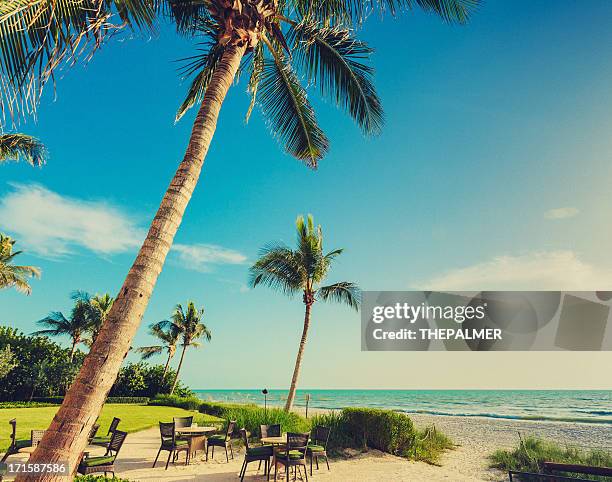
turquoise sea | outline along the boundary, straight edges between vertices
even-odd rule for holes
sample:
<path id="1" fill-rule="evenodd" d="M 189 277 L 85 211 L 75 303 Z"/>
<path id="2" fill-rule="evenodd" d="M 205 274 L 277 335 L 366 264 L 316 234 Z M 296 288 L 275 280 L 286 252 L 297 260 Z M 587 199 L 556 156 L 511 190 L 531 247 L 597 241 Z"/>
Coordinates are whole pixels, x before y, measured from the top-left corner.
<path id="1" fill-rule="evenodd" d="M 310 395 L 309 406 L 314 408 L 335 409 L 346 407 L 364 407 L 385 408 L 410 413 L 472 417 L 484 417 L 506 419 L 524 419 L 612 424 L 612 391 L 594 391 L 508 390 L 322 390 L 298 390 L 297 405 L 303 407 L 306 400 L 306 395 Z M 229 390 L 195 390 L 197 396 L 204 400 L 210 400 L 228 402 L 264 404 L 264 396 L 260 389 Z M 268 406 L 281 406 L 286 398 L 287 390 L 269 390 L 267 397 Z"/>

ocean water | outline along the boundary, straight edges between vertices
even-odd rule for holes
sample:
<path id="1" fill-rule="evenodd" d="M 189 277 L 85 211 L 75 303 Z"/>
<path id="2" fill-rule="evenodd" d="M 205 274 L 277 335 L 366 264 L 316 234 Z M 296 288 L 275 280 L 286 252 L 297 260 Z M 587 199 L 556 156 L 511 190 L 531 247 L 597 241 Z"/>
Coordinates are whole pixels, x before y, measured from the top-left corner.
<path id="1" fill-rule="evenodd" d="M 407 413 L 418 413 L 436 415 L 450 415 L 468 417 L 484 417 L 506 419 L 541 420 L 612 424 L 612 391 L 592 391 L 510 390 L 298 390 L 296 406 L 305 406 L 306 395 L 310 395 L 309 407 L 328 409 L 340 409 L 344 407 L 366 407 L 391 409 Z M 264 396 L 260 390 L 233 390 L 195 390 L 197 396 L 204 400 L 228 402 L 264 404 Z M 268 406 L 282 406 L 287 395 L 287 390 L 269 390 L 267 398 Z"/>

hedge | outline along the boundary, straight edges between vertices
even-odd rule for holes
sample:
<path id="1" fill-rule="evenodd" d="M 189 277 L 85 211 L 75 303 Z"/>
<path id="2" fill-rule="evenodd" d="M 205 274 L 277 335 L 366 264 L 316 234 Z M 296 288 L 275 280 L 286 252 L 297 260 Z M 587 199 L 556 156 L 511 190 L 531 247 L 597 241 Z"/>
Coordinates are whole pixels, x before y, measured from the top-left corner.
<path id="1" fill-rule="evenodd" d="M 163 395 L 158 395 L 148 402 L 149 405 L 168 406 L 180 408 L 187 410 L 197 410 L 200 408 L 201 400 L 196 397 L 181 397 L 176 395 L 162 394 Z"/>
<path id="2" fill-rule="evenodd" d="M 150 399 L 147 397 L 107 397 L 106 403 L 115 404 L 148 404 Z M 38 398 L 33 398 L 32 402 L 51 404 L 62 404 L 64 397 L 40 397 Z"/>

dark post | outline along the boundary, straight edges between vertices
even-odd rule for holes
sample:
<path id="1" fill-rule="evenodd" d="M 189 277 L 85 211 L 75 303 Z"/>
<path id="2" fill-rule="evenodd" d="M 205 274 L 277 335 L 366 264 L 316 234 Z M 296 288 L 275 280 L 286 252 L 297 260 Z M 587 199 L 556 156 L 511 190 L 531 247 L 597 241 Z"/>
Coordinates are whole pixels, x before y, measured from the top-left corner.
<path id="1" fill-rule="evenodd" d="M 264 411 L 266 420 L 267 422 L 267 397 L 268 391 L 265 387 L 262 391 L 262 392 L 264 396 Z"/>
<path id="2" fill-rule="evenodd" d="M 306 401 L 305 416 L 306 420 L 308 417 L 308 409 L 310 397 L 310 394 L 306 394 Z"/>

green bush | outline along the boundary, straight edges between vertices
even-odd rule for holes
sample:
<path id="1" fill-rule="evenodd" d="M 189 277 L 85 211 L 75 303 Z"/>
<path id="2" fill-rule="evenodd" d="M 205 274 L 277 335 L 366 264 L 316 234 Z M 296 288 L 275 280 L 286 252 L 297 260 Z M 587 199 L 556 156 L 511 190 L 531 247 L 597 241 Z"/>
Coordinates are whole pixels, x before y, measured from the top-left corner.
<path id="1" fill-rule="evenodd" d="M 32 408 L 41 407 L 54 406 L 54 403 L 50 403 L 31 401 L 14 401 L 10 402 L 0 402 L 0 409 L 15 408 Z"/>
<path id="2" fill-rule="evenodd" d="M 74 482 L 130 482 L 129 479 L 125 479 L 117 477 L 108 477 L 92 475 L 79 475 L 74 478 Z"/>
<path id="3" fill-rule="evenodd" d="M 201 402 L 199 398 L 192 396 L 186 397 L 182 397 L 177 395 L 161 394 L 163 395 L 158 395 L 149 401 L 149 405 L 155 405 L 168 406 L 182 408 L 188 410 L 199 410 Z"/>
<path id="4" fill-rule="evenodd" d="M 110 397 L 147 397 L 152 398 L 158 394 L 169 393 L 171 389 L 176 376 L 176 372 L 171 367 L 164 377 L 164 367 L 161 365 L 150 365 L 144 362 L 130 363 L 121 368 L 116 380 L 110 392 Z M 180 381 L 175 389 L 175 394 L 182 397 L 192 396 L 193 392 L 189 388 L 185 388 Z"/>
<path id="5" fill-rule="evenodd" d="M 498 450 L 490 456 L 492 466 L 506 471 L 511 470 L 526 472 L 538 473 L 544 461 L 572 464 L 608 467 L 612 466 L 612 453 L 601 450 L 582 450 L 569 446 L 562 446 L 553 442 L 532 437 L 528 437 L 519 443 L 517 448 L 510 450 Z M 594 480 L 609 480 L 602 477 L 566 474 L 568 477 L 587 478 Z"/>
<path id="6" fill-rule="evenodd" d="M 238 429 L 244 428 L 254 436 L 259 436 L 260 432 L 260 425 L 267 424 L 280 424 L 283 432 L 295 432 L 302 433 L 310 431 L 310 422 L 304 418 L 292 412 L 289 413 L 277 408 L 265 409 L 256 405 L 248 404 L 223 404 L 207 402 L 200 402 L 200 412 L 222 418 L 226 420 L 236 420 Z"/>
<path id="7" fill-rule="evenodd" d="M 50 404 L 54 405 L 58 405 L 62 403 L 64 398 L 63 396 L 56 396 L 52 397 L 34 397 L 31 402 L 42 403 Z"/>
<path id="8" fill-rule="evenodd" d="M 128 396 L 126 397 L 107 397 L 106 403 L 113 404 L 145 404 L 145 405 L 149 403 L 149 397 L 144 397 Z"/>
<path id="9" fill-rule="evenodd" d="M 332 428 L 328 447 L 331 453 L 338 453 L 345 448 L 356 448 L 360 449 L 373 448 L 396 455 L 433 464 L 437 463 L 440 455 L 446 450 L 454 446 L 448 437 L 432 428 L 420 431 L 415 428 L 411 420 L 407 415 L 389 410 L 362 408 L 346 408 L 339 412 L 317 415 L 311 420 L 312 426 L 320 425 Z"/>

